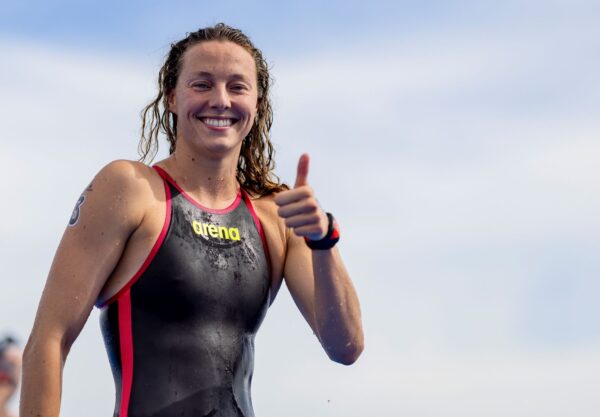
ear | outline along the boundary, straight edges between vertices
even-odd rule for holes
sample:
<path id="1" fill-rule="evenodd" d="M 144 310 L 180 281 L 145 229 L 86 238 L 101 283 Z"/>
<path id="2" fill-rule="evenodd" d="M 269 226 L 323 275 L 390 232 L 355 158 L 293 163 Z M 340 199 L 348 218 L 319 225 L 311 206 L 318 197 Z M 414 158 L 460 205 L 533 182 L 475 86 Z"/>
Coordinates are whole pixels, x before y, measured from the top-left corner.
<path id="1" fill-rule="evenodd" d="M 167 100 L 167 110 L 172 113 L 176 114 L 176 100 L 174 91 L 170 91 L 166 96 Z"/>

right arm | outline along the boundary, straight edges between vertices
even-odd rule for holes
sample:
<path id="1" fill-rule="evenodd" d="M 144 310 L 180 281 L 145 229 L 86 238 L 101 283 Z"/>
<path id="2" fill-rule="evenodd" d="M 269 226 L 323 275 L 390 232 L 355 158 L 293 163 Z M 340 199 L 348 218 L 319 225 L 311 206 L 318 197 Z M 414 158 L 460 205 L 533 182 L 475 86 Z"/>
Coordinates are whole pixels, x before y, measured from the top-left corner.
<path id="1" fill-rule="evenodd" d="M 62 385 L 62 371 L 69 350 L 85 323 L 103 286 L 120 259 L 129 237 L 141 223 L 144 215 L 141 193 L 139 169 L 134 162 L 116 161 L 103 168 L 83 194 L 85 200 L 79 206 L 79 216 L 74 225 L 75 211 L 57 250 L 38 308 L 32 331 L 24 351 L 20 412 L 20 417 L 58 417 Z"/>

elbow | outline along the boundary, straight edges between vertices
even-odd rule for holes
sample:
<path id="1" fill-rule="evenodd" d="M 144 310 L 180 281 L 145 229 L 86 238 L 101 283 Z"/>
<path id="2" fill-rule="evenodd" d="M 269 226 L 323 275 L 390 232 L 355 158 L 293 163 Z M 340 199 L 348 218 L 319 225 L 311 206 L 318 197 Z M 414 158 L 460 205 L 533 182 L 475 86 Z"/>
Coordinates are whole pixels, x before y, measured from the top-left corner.
<path id="1" fill-rule="evenodd" d="M 22 363 L 23 369 L 29 368 L 28 367 L 29 363 L 33 361 L 36 355 L 36 343 L 34 339 L 30 336 L 23 350 L 22 355 Z"/>
<path id="2" fill-rule="evenodd" d="M 328 350 L 327 353 L 330 359 L 335 362 L 341 364 L 348 366 L 354 364 L 358 359 L 362 353 L 364 349 L 364 342 L 361 338 L 361 340 L 354 343 L 350 342 L 345 346 L 343 350 Z"/>
<path id="3" fill-rule="evenodd" d="M 48 355 L 59 358 L 63 365 L 69 352 L 72 343 L 67 343 L 64 338 L 47 334 L 37 334 L 32 332 L 24 348 L 22 356 L 23 366 L 24 368 L 28 368 L 30 363 L 35 365 L 33 366 L 39 366 L 38 361 L 42 358 L 48 357 Z"/>
<path id="4" fill-rule="evenodd" d="M 21 377 L 23 384 L 29 377 L 31 371 L 36 369 L 36 365 L 35 361 L 36 359 L 36 355 L 35 348 L 30 337 L 22 352 L 21 361 Z"/>

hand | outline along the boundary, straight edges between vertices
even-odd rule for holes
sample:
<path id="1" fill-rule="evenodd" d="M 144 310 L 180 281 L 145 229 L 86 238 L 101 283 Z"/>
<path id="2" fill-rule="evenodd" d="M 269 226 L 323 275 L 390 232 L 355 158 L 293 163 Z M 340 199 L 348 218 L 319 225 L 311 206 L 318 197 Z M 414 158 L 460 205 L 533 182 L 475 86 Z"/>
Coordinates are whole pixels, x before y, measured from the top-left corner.
<path id="1" fill-rule="evenodd" d="M 320 207 L 314 195 L 313 189 L 309 186 L 307 181 L 309 165 L 309 158 L 308 154 L 303 154 L 300 158 L 298 164 L 296 181 L 293 189 L 278 193 L 275 197 L 275 203 L 279 206 L 278 211 L 278 215 L 284 219 L 286 226 L 292 228 L 296 235 L 307 238 L 311 240 L 320 240 L 326 235 L 328 227 L 328 219 L 326 214 Z"/>

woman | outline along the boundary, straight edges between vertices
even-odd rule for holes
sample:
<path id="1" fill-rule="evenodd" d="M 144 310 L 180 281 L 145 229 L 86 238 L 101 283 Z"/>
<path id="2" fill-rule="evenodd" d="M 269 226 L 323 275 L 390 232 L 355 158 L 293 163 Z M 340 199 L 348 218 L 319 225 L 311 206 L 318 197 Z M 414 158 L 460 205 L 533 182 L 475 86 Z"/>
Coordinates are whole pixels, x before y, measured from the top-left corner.
<path id="1" fill-rule="evenodd" d="M 170 143 L 170 157 L 150 167 L 138 162 L 114 161 L 100 171 L 78 201 L 53 262 L 25 354 L 21 416 L 58 416 L 62 368 L 69 350 L 95 304 L 102 309 L 101 325 L 116 384 L 115 416 L 253 416 L 250 394 L 254 336 L 284 277 L 296 304 L 332 360 L 346 364 L 353 363 L 362 352 L 363 340 L 358 300 L 335 244 L 340 234 L 333 218 L 319 207 L 308 183 L 308 155 L 301 156 L 295 186 L 290 190 L 273 176 L 272 149 L 269 137 L 272 115 L 269 99 L 269 71 L 260 51 L 237 29 L 221 24 L 196 31 L 173 45 L 159 76 L 159 94 L 143 113 L 142 153 L 145 158 L 156 149 L 159 129 L 165 132 Z"/>

